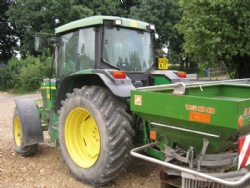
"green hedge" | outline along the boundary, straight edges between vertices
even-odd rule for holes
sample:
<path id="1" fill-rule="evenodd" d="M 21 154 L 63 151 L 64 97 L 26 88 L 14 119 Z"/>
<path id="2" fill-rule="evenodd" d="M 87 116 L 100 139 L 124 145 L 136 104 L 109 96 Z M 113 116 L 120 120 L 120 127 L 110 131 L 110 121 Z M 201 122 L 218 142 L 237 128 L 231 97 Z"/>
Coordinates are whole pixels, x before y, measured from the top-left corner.
<path id="1" fill-rule="evenodd" d="M 33 91 L 39 89 L 42 82 L 42 79 L 46 77 L 50 77 L 52 58 L 44 54 L 38 57 L 30 56 L 23 60 L 19 60 L 16 58 L 12 58 L 5 67 L 1 68 L 0 69 L 0 89 L 3 90 L 11 90 L 14 92 L 28 92 Z"/>

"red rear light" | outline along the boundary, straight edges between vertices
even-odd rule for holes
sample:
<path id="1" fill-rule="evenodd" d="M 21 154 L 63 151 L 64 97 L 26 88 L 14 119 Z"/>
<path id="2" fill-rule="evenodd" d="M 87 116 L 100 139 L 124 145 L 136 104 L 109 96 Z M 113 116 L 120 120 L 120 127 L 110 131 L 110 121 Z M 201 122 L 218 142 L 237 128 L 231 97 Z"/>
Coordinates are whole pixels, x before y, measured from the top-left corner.
<path id="1" fill-rule="evenodd" d="M 177 72 L 177 76 L 180 78 L 186 78 L 186 72 Z"/>
<path id="2" fill-rule="evenodd" d="M 126 77 L 126 72 L 124 71 L 112 71 L 112 74 L 115 79 L 125 79 Z"/>

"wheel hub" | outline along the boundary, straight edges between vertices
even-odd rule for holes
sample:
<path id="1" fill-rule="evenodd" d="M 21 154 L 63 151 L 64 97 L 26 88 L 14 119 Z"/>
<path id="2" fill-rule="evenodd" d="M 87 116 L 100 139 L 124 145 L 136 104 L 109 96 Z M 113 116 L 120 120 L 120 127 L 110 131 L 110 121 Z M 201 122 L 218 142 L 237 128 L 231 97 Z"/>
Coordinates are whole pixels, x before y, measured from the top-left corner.
<path id="1" fill-rule="evenodd" d="M 21 146 L 22 133 L 21 132 L 21 125 L 20 120 L 18 116 L 15 116 L 14 121 L 14 137 L 16 145 L 19 147 Z"/>
<path id="2" fill-rule="evenodd" d="M 94 165 L 98 158 L 100 151 L 100 137 L 98 128 L 96 123 L 93 117 L 90 113 L 89 111 L 84 108 L 79 107 L 72 110 L 67 117 L 65 125 L 65 141 L 67 149 L 73 161 L 79 166 L 83 168 L 89 168 Z"/>

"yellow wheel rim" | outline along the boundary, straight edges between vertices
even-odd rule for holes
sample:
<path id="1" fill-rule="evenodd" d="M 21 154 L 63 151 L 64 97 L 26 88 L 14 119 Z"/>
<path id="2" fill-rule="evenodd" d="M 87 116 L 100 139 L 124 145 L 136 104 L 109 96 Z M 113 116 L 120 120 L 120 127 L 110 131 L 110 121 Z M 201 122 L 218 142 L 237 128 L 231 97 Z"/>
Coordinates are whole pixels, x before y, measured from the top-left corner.
<path id="1" fill-rule="evenodd" d="M 20 120 L 18 116 L 15 116 L 14 121 L 14 137 L 16 145 L 19 147 L 21 146 L 22 133 L 21 129 L 21 125 Z"/>
<path id="2" fill-rule="evenodd" d="M 73 161 L 79 166 L 83 168 L 89 168 L 94 165 L 98 158 L 100 151 L 100 137 L 98 128 L 96 123 L 93 117 L 88 110 L 79 107 L 72 110 L 67 117 L 65 124 L 65 130 L 64 128 L 65 141 L 67 149 Z"/>

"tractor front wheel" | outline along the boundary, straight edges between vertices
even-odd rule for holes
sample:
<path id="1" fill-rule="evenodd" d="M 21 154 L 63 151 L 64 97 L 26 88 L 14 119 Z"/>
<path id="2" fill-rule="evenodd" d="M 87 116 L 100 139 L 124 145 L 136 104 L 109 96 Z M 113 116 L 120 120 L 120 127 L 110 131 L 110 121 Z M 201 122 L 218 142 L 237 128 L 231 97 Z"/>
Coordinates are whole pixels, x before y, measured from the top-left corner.
<path id="1" fill-rule="evenodd" d="M 23 157 L 24 157 L 36 154 L 38 150 L 38 144 L 36 144 L 25 146 L 24 142 L 25 136 L 23 133 L 24 129 L 20 119 L 20 116 L 22 112 L 18 112 L 17 108 L 14 109 L 13 125 L 13 129 L 14 145 L 14 149 L 17 153 Z"/>
<path id="2" fill-rule="evenodd" d="M 108 90 L 98 86 L 86 86 L 81 89 L 75 89 L 73 93 L 67 95 L 67 99 L 62 103 L 62 107 L 59 113 L 59 138 L 60 148 L 64 159 L 70 171 L 80 180 L 95 186 L 100 186 L 108 183 L 119 175 L 119 174 L 127 165 L 131 158 L 129 153 L 133 146 L 131 137 L 135 134 L 130 125 L 131 117 L 125 112 L 124 104 L 117 100 Z"/>

